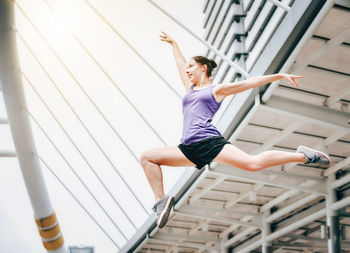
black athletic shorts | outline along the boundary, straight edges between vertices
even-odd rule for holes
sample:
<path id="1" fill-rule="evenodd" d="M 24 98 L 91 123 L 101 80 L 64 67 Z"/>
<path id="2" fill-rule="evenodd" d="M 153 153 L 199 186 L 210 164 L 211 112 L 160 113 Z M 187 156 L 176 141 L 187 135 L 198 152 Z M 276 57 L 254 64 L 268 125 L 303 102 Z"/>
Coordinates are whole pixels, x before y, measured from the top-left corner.
<path id="1" fill-rule="evenodd" d="M 187 145 L 181 144 L 177 145 L 182 152 L 190 161 L 194 163 L 197 169 L 200 169 L 207 164 L 210 164 L 221 151 L 225 144 L 231 143 L 227 141 L 221 136 L 213 136 L 215 137 L 210 137 L 200 141 Z"/>

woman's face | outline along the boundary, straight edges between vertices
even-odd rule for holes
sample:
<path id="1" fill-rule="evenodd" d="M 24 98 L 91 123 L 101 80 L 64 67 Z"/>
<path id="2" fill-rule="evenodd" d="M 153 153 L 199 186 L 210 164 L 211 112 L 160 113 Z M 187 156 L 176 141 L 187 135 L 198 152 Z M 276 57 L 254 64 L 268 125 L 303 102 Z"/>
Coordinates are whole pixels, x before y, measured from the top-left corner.
<path id="1" fill-rule="evenodd" d="M 198 63 L 193 59 L 192 59 L 187 63 L 186 73 L 191 83 L 196 84 L 199 82 L 202 76 L 202 75 L 206 73 L 206 65 L 201 65 Z"/>

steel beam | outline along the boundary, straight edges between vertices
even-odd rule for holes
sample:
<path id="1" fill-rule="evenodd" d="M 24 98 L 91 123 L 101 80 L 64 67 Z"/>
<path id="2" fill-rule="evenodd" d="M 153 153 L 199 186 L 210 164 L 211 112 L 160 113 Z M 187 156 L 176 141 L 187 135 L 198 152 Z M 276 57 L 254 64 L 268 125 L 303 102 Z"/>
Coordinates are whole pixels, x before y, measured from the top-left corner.
<path id="1" fill-rule="evenodd" d="M 288 6 L 276 0 L 267 0 L 269 1 L 275 5 L 283 9 L 288 12 L 289 11 L 292 9 Z"/>
<path id="2" fill-rule="evenodd" d="M 291 67 L 295 60 L 314 33 L 317 29 L 328 13 L 334 5 L 334 0 L 327 0 L 324 4 L 314 20 L 313 20 L 311 24 L 305 33 L 299 41 L 297 45 L 293 51 L 285 62 L 280 71 L 281 72 L 289 72 L 290 67 Z M 274 91 L 278 86 L 279 82 L 278 81 L 274 82 L 273 82 L 265 92 L 262 97 L 262 101 L 265 103 L 269 100 L 272 95 Z"/>
<path id="3" fill-rule="evenodd" d="M 298 240 L 310 241 L 315 243 L 319 243 L 322 248 L 327 248 L 327 240 L 325 239 L 312 237 L 300 235 L 292 234 L 288 234 L 283 236 L 286 237 L 293 239 Z M 350 242 L 348 241 L 341 241 L 342 248 L 349 248 L 350 246 Z M 310 246 L 314 246 L 314 244 L 307 244 Z M 278 244 L 281 246 L 283 246 L 284 245 Z M 276 245 L 275 243 L 274 245 Z"/>
<path id="4" fill-rule="evenodd" d="M 330 40 L 326 42 L 321 46 L 317 48 L 310 52 L 302 58 L 295 62 L 292 67 L 291 70 L 292 73 L 296 73 L 300 71 L 308 65 L 316 60 L 320 57 L 326 54 L 345 41 L 349 38 L 350 38 L 350 28 L 348 28 L 338 34 Z M 333 102 L 333 99 L 329 100 L 328 101 L 327 99 L 328 103 Z"/>
<path id="5" fill-rule="evenodd" d="M 181 242 L 177 242 L 173 240 L 168 240 L 152 238 L 149 238 L 149 242 L 154 242 L 160 244 L 164 244 L 172 246 L 184 247 L 197 249 L 198 248 L 202 249 L 202 248 L 210 251 L 211 250 L 215 251 L 220 250 L 220 247 L 216 246 L 209 247 L 201 245 L 194 243 Z"/>
<path id="6" fill-rule="evenodd" d="M 322 195 L 326 195 L 326 191 L 324 185 L 325 184 L 318 184 L 315 188 L 303 187 L 296 185 L 285 183 L 278 183 L 278 181 L 269 179 L 256 172 L 245 171 L 235 168 L 231 166 L 223 165 L 224 166 L 219 166 L 214 169 L 210 168 L 210 173 L 217 175 L 225 175 L 235 179 L 240 180 L 246 182 L 260 183 L 268 185 L 292 190 L 296 190 L 302 192 L 312 193 Z"/>
<path id="7" fill-rule="evenodd" d="M 298 248 L 302 248 L 313 249 L 311 248 L 326 249 L 327 247 L 327 245 L 325 243 L 319 242 L 303 243 L 299 243 L 291 242 L 292 243 L 284 242 L 276 242 L 278 243 L 273 243 L 273 247 L 279 247 L 277 248 L 284 247 Z M 310 253 L 314 251 L 312 251 L 302 251 L 302 253 Z"/>
<path id="8" fill-rule="evenodd" d="M 273 138 L 266 142 L 253 153 L 256 154 L 269 149 L 292 133 L 297 129 L 302 126 L 305 122 L 298 120 L 297 121 L 290 125 L 284 129 L 278 134 Z"/>
<path id="9" fill-rule="evenodd" d="M 260 212 L 263 212 L 271 208 L 275 205 L 289 198 L 299 192 L 295 190 L 290 190 L 274 199 L 265 204 L 261 207 L 260 208 Z"/>
<path id="10" fill-rule="evenodd" d="M 8 120 L 4 118 L 0 118 L 0 125 L 3 124 L 9 124 Z"/>
<path id="11" fill-rule="evenodd" d="M 280 114 L 309 122 L 315 123 L 323 126 L 336 129 L 342 131 L 346 133 L 350 133 L 349 123 L 348 122 L 350 115 L 350 113 L 342 112 L 332 109 L 311 104 L 304 102 L 291 99 L 274 95 L 273 95 L 266 104 L 260 106 L 260 108 L 266 111 L 272 112 Z"/>
<path id="12" fill-rule="evenodd" d="M 326 209 L 319 205 L 306 211 L 305 210 L 306 214 L 300 215 L 303 217 L 298 217 L 298 218 L 290 222 L 289 224 L 282 228 L 274 232 L 267 236 L 265 240 L 270 241 L 272 241 L 278 238 L 295 230 L 296 229 L 309 223 L 326 215 Z M 258 240 L 252 243 L 245 243 L 240 246 L 234 251 L 238 253 L 249 252 L 260 246 L 262 242 L 261 239 Z"/>
<path id="13" fill-rule="evenodd" d="M 228 208 L 232 206 L 242 200 L 249 196 L 249 195 L 251 192 L 255 192 L 257 191 L 265 185 L 263 184 L 254 184 L 256 185 L 252 185 L 251 189 L 250 189 L 246 191 L 242 191 L 238 196 L 233 198 L 229 201 L 225 203 L 225 208 Z"/>
<path id="14" fill-rule="evenodd" d="M 346 175 L 339 179 L 332 182 L 331 184 L 331 188 L 334 189 L 346 184 L 350 182 L 350 173 Z"/>
<path id="15" fill-rule="evenodd" d="M 239 220 L 223 217 L 215 217 L 203 214 L 197 213 L 199 212 L 178 211 L 174 211 L 175 214 L 178 215 L 200 219 L 204 219 L 204 220 L 221 222 L 229 224 L 238 224 L 243 226 L 259 228 L 263 227 L 259 224 L 255 222 L 243 222 Z"/>
<path id="16" fill-rule="evenodd" d="M 272 170 L 268 168 L 258 171 L 254 172 L 262 176 L 270 176 L 268 177 L 274 176 L 274 178 L 276 177 L 280 177 L 289 179 L 293 180 L 295 179 L 308 181 L 310 185 L 317 184 L 320 186 L 325 184 L 325 180 L 321 177 L 317 176 L 301 175 L 292 173 L 289 173 L 285 171 L 282 171 Z M 289 163 L 294 165 L 296 164 L 294 163 Z M 305 185 L 300 185 L 303 186 Z"/>
<path id="17" fill-rule="evenodd" d="M 286 237 L 297 240 L 301 240 L 317 242 L 324 242 L 326 245 L 326 241 L 325 239 L 312 237 L 306 236 L 295 234 L 287 234 L 283 236 Z"/>
<path id="18" fill-rule="evenodd" d="M 329 107 L 336 103 L 343 98 L 348 96 L 350 94 L 350 90 L 348 86 L 346 84 L 346 86 L 341 89 L 340 89 L 335 93 L 326 99 L 323 104 Z"/>
<path id="19" fill-rule="evenodd" d="M 232 245 L 237 242 L 238 242 L 244 238 L 248 235 L 258 230 L 255 228 L 248 228 L 243 231 L 242 231 L 225 242 L 224 241 L 224 246 L 227 247 L 231 246 Z"/>
<path id="20" fill-rule="evenodd" d="M 347 158 L 341 161 L 330 167 L 325 171 L 324 172 L 324 176 L 331 176 L 329 175 L 333 174 L 344 167 L 349 165 L 350 163 L 350 157 L 347 157 Z"/>
<path id="21" fill-rule="evenodd" d="M 241 226 L 238 224 L 232 224 L 231 226 L 220 233 L 219 238 L 225 238 L 228 234 L 233 232 Z M 244 216 L 244 217 L 240 219 L 240 221 L 245 222 L 247 222 L 251 220 L 253 218 L 250 216 Z"/>
<path id="22" fill-rule="evenodd" d="M 268 222 L 272 222 L 277 219 L 302 206 L 311 202 L 320 197 L 319 196 L 319 195 L 312 194 L 295 202 L 289 205 L 282 208 L 282 209 L 275 212 L 269 216 L 264 219 Z"/>
<path id="23" fill-rule="evenodd" d="M 158 232 L 153 238 L 163 240 L 161 239 L 168 240 L 172 240 L 183 239 L 189 241 L 203 241 L 207 242 L 209 241 L 213 243 L 214 244 L 219 244 L 220 242 L 220 240 L 216 238 L 200 236 L 190 236 L 183 234 L 172 233 L 166 232 Z"/>
<path id="24" fill-rule="evenodd" d="M 284 219 L 278 222 L 276 230 L 278 231 L 288 227 L 301 219 L 305 218 L 306 217 L 312 216 L 312 215 L 320 210 L 324 210 L 324 213 L 326 213 L 325 209 L 325 205 L 324 201 L 322 202 L 317 202 L 312 205 L 307 207 L 307 208 L 301 210 L 301 212 L 294 213 L 292 216 L 287 219 Z"/>
<path id="25" fill-rule="evenodd" d="M 340 5 L 345 7 L 350 8 L 350 2 L 347 0 L 335 0 L 335 4 Z"/>
<path id="26" fill-rule="evenodd" d="M 211 190 L 218 185 L 222 183 L 225 179 L 225 177 L 224 176 L 220 176 L 216 178 L 213 183 L 206 185 L 201 191 L 194 195 L 190 198 L 189 203 L 192 204 L 194 203 Z"/>
<path id="27" fill-rule="evenodd" d="M 180 210 L 177 211 L 191 212 L 194 213 L 199 212 L 197 213 L 204 212 L 215 212 L 227 214 L 247 215 L 248 215 L 256 219 L 261 219 L 262 217 L 261 213 L 245 211 L 240 211 L 232 209 L 224 208 L 218 208 L 210 207 L 195 205 L 185 205 L 187 206 L 183 206 Z"/>
<path id="28" fill-rule="evenodd" d="M 207 222 L 208 221 L 204 220 L 202 221 L 201 221 L 196 225 L 193 227 L 188 231 L 188 235 L 191 235 L 195 233 L 200 229 L 204 227 L 207 223 Z"/>
<path id="29" fill-rule="evenodd" d="M 238 253 L 245 252 L 249 252 L 249 253 L 255 249 L 262 245 L 262 243 L 261 234 L 259 234 L 247 240 L 243 243 L 239 245 L 240 246 L 234 248 L 233 252 Z M 246 251 L 245 246 L 247 245 L 251 245 L 248 251 Z"/>
<path id="30" fill-rule="evenodd" d="M 344 198 L 343 199 L 336 202 L 332 204 L 332 210 L 335 211 L 339 210 L 343 208 L 348 207 L 350 206 L 350 196 L 348 196 Z"/>
<path id="31" fill-rule="evenodd" d="M 273 247 L 285 247 L 298 248 L 317 249 L 327 249 L 327 245 L 326 242 L 320 242 L 302 243 L 290 243 L 284 242 L 286 243 L 279 242 L 277 243 L 273 243 Z M 344 246 L 342 243 L 342 250 L 349 249 L 350 249 L 350 247 L 348 243 L 344 243 Z M 304 251 L 302 252 L 308 253 L 315 252 L 313 251 Z M 343 252 L 341 251 L 339 251 L 339 253 Z M 318 252 L 320 251 L 315 251 Z"/>
<path id="32" fill-rule="evenodd" d="M 175 244 L 175 246 L 173 246 L 169 249 L 165 252 L 167 253 L 178 253 L 178 248 Z"/>
<path id="33" fill-rule="evenodd" d="M 12 151 L 0 150 L 0 157 L 17 157 L 16 152 Z"/>

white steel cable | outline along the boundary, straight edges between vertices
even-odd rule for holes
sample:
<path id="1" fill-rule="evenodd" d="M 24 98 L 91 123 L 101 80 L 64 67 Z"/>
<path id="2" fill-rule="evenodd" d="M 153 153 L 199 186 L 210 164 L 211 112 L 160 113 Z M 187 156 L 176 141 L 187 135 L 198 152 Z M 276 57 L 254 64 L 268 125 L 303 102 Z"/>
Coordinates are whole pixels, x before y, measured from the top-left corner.
<path id="1" fill-rule="evenodd" d="M 24 72 L 19 69 L 20 74 L 23 76 L 29 85 L 38 97 L 55 121 L 74 147 L 93 173 L 112 199 L 123 213 L 135 230 L 137 230 L 137 228 L 135 224 L 130 218 L 113 195 L 112 193 L 97 173 L 93 167 L 87 159 L 83 154 L 77 145 L 73 140 L 66 130 L 54 114 L 42 97 Z"/>
<path id="2" fill-rule="evenodd" d="M 44 72 L 48 78 L 54 86 L 63 99 L 76 117 L 80 123 L 87 132 L 97 146 L 110 164 L 114 169 L 115 171 L 119 176 L 135 198 L 147 214 L 149 214 L 149 213 L 144 206 L 140 200 L 133 191 L 127 183 L 113 163 L 103 150 L 101 146 L 100 146 L 95 138 L 83 122 L 72 106 L 58 87 L 57 85 L 45 68 L 41 63 L 32 50 L 28 44 L 20 34 L 18 34 L 21 39 L 38 64 Z M 123 139 L 116 130 L 115 132 L 117 135 L 122 141 L 125 146 L 128 150 L 133 156 L 138 163 L 140 163 L 138 159 L 134 153 Z"/>
<path id="3" fill-rule="evenodd" d="M 139 116 L 149 127 L 152 131 L 161 141 L 165 146 L 167 146 L 165 141 L 157 132 L 137 108 L 126 95 L 118 86 L 116 82 L 113 79 L 91 53 L 83 44 L 63 20 L 60 15 L 56 12 L 48 2 L 47 0 L 43 0 L 47 5 L 52 12 L 56 15 L 61 22 L 65 28 L 71 35 L 85 52 L 91 59 L 101 71 L 110 81 L 113 85 L 124 98 L 130 105 Z"/>
<path id="4" fill-rule="evenodd" d="M 218 50 L 212 46 L 203 39 L 194 33 L 184 25 L 173 17 L 167 12 L 158 5 L 155 2 L 151 0 L 146 0 L 154 6 L 164 14 L 176 23 L 190 34 L 208 48 L 213 51 L 218 55 L 226 62 L 240 73 L 245 77 L 249 77 L 249 73 L 248 73 L 241 67 L 236 64 L 222 53 Z"/>
<path id="5" fill-rule="evenodd" d="M 84 0 L 89 7 L 95 12 L 97 16 L 99 16 L 104 22 L 129 48 L 146 64 L 162 81 L 177 95 L 177 97 L 181 99 L 182 97 L 165 79 L 165 78 L 161 76 L 161 75 L 137 50 L 125 39 L 109 21 L 88 1 L 86 0 Z"/>
<path id="6" fill-rule="evenodd" d="M 54 171 L 40 156 L 36 154 L 37 158 L 42 162 L 49 171 L 56 179 L 66 190 L 71 196 L 79 205 L 88 215 L 93 221 L 101 230 L 119 250 L 120 248 L 118 245 L 112 238 L 103 228 L 93 216 L 87 209 L 79 200 L 70 190 L 64 183 L 57 175 Z"/>
<path id="7" fill-rule="evenodd" d="M 37 28 L 34 24 L 20 5 L 17 2 L 16 4 L 18 8 L 37 33 L 47 46 L 71 77 L 78 86 L 83 93 L 95 108 L 101 115 L 106 122 L 112 129 L 115 133 L 116 131 L 112 125 L 99 108 L 83 88 L 81 84 L 69 69 L 61 58 Z M 142 119 L 150 128 L 153 132 L 160 140 L 167 147 L 166 143 L 155 130 L 150 124 L 137 109 L 127 97 L 119 88 L 117 85 L 97 61 L 93 57 L 92 59 L 94 62 L 113 84 L 115 87 L 138 114 Z M 92 56 L 73 33 L 71 32 L 72 36 L 77 40 L 77 42 L 91 58 Z M 121 137 L 118 135 L 119 139 Z"/>
<path id="8" fill-rule="evenodd" d="M 124 238 L 127 242 L 129 240 L 128 239 L 124 233 L 115 222 L 94 195 L 89 188 L 80 177 L 73 167 L 68 161 L 46 132 L 31 112 L 26 108 L 25 107 L 26 112 L 29 116 L 35 123 L 49 141 L 56 151 L 65 162 L 87 191 L 90 195 L 95 201 L 101 209 L 103 212 L 113 224 Z"/>

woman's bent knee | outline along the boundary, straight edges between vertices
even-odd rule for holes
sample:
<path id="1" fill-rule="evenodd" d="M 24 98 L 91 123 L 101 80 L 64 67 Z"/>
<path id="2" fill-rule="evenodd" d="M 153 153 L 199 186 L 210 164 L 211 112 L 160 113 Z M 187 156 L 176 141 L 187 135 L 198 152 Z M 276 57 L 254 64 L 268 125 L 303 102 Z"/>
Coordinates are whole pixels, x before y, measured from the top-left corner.
<path id="1" fill-rule="evenodd" d="M 254 157 L 253 155 L 253 158 L 249 161 L 248 166 L 248 168 L 247 169 L 251 171 L 258 171 L 264 169 L 263 163 L 261 162 L 259 157 Z"/>
<path id="2" fill-rule="evenodd" d="M 147 150 L 148 151 L 144 151 L 140 156 L 140 162 L 143 167 L 145 167 L 150 161 L 150 152 Z"/>
<path id="3" fill-rule="evenodd" d="M 142 166 L 145 166 L 151 163 L 155 164 L 159 164 L 156 162 L 158 158 L 157 157 L 157 153 L 155 149 L 151 149 L 143 152 L 140 157 L 140 161 Z"/>

